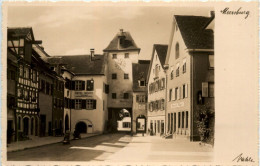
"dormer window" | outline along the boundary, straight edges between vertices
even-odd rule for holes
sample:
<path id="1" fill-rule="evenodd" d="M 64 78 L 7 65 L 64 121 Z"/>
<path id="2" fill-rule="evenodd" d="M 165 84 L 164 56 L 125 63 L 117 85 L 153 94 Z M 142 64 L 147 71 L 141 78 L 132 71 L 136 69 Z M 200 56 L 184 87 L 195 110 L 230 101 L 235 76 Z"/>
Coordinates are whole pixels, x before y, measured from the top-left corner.
<path id="1" fill-rule="evenodd" d="M 139 86 L 142 87 L 146 86 L 146 81 L 144 80 L 139 80 Z"/>
<path id="2" fill-rule="evenodd" d="M 155 78 L 159 77 L 159 66 L 158 63 L 155 67 Z"/>

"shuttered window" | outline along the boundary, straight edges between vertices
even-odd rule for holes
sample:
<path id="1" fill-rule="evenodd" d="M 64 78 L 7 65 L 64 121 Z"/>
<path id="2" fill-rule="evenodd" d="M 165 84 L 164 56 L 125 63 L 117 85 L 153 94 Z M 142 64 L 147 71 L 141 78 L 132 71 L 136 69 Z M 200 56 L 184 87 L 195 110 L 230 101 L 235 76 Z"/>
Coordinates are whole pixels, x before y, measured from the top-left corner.
<path id="1" fill-rule="evenodd" d="M 94 80 L 87 80 L 87 91 L 93 91 L 94 89 Z"/>

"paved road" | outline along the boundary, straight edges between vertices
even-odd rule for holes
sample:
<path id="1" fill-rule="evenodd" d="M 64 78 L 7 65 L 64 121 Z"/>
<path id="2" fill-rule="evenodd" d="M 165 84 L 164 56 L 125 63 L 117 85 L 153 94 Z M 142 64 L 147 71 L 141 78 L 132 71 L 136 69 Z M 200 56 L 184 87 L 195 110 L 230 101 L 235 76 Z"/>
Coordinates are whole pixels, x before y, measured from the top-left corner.
<path id="1" fill-rule="evenodd" d="M 132 136 L 118 133 L 116 134 L 101 135 L 80 140 L 72 141 L 70 145 L 64 145 L 60 144 L 47 145 L 42 147 L 15 152 L 8 153 L 7 157 L 9 161 L 100 161 L 123 162 L 208 162 L 213 160 L 213 149 L 210 147 L 202 146 L 197 142 L 190 142 L 184 139 L 165 139 L 154 136 L 141 136 L 143 135 Z"/>
<path id="2" fill-rule="evenodd" d="M 13 152 L 7 153 L 7 160 L 10 161 L 103 161 L 109 156 L 123 148 L 131 141 L 132 137 L 128 135 L 121 133 L 116 134 L 111 134 L 96 136 L 84 139 L 71 141 L 71 145 L 64 145 L 60 143 L 56 144 L 48 145 L 36 148 L 23 150 L 24 151 Z"/>

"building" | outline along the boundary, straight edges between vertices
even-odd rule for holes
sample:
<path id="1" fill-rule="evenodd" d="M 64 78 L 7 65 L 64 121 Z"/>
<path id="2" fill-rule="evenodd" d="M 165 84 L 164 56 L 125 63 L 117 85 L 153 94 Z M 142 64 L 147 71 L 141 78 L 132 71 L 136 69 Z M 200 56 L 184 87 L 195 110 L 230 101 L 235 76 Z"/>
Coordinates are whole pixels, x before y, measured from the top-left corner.
<path id="1" fill-rule="evenodd" d="M 7 143 L 12 143 L 10 142 L 15 141 L 15 137 L 14 133 L 16 130 L 16 110 L 17 98 L 16 93 L 18 73 L 18 61 L 17 63 L 18 56 L 13 52 L 9 49 L 7 51 Z"/>
<path id="2" fill-rule="evenodd" d="M 11 83 L 8 86 L 8 94 L 9 98 L 8 105 L 8 123 L 7 125 L 9 129 L 14 130 L 16 140 L 23 140 L 27 139 L 31 136 L 39 135 L 39 92 L 38 86 L 39 80 L 39 72 L 38 63 L 39 57 L 32 53 L 32 44 L 41 43 L 41 41 L 35 41 L 33 33 L 32 28 L 8 28 L 7 48 L 8 50 L 8 70 L 11 79 L 8 79 L 8 83 Z"/>
<path id="3" fill-rule="evenodd" d="M 175 15 L 173 18 L 172 28 L 167 56 L 165 63 L 165 68 L 167 68 L 167 126 L 167 133 L 174 134 L 175 137 L 181 137 L 188 138 L 192 141 L 199 140 L 200 138 L 197 125 L 198 117 L 203 106 L 208 105 L 214 112 L 214 32 L 210 29 L 206 28 L 214 28 L 213 19 L 214 21 L 214 13 L 211 17 L 193 16 L 185 16 Z M 210 125 L 214 126 L 214 121 Z"/>
<path id="4" fill-rule="evenodd" d="M 149 67 L 147 78 L 148 86 L 149 86 L 148 91 L 148 109 L 147 113 L 148 119 L 148 132 L 149 132 L 155 135 L 161 135 L 165 133 L 165 109 L 166 87 L 166 76 L 164 66 L 168 47 L 169 46 L 165 45 L 154 44 L 153 49 L 150 66 Z"/>
<path id="5" fill-rule="evenodd" d="M 66 80 L 65 85 L 65 90 L 62 95 L 62 97 L 65 93 L 65 116 L 62 113 L 62 117 L 65 117 L 66 124 L 70 124 L 70 128 L 72 132 L 76 130 L 82 133 L 103 133 L 106 127 L 107 115 L 107 95 L 108 91 L 107 78 L 107 73 L 106 57 L 103 55 L 94 54 L 94 50 L 92 50 L 90 55 L 59 56 L 55 56 L 47 58 L 47 61 L 53 66 L 60 66 L 64 79 Z M 65 125 L 65 128 L 68 129 L 68 125 Z M 66 123 L 70 118 L 70 123 Z M 66 118 L 67 114 L 69 116 Z"/>
<path id="6" fill-rule="evenodd" d="M 132 63 L 138 63 L 138 57 L 140 50 L 135 43 L 130 33 L 126 32 L 121 29 L 115 36 L 108 46 L 103 50 L 106 56 L 107 56 L 108 72 L 107 78 L 109 86 L 108 107 L 109 114 L 107 118 L 111 120 L 109 123 L 109 128 L 114 131 L 116 131 L 117 120 L 119 119 L 119 112 L 124 109 L 128 111 L 132 117 L 133 95 L 133 74 Z"/>
<path id="7" fill-rule="evenodd" d="M 133 74 L 133 100 L 132 127 L 132 132 L 135 133 L 142 133 L 146 132 L 147 126 L 147 75 L 149 67 L 150 61 L 144 60 L 139 60 L 138 64 L 137 62 L 132 64 Z"/>

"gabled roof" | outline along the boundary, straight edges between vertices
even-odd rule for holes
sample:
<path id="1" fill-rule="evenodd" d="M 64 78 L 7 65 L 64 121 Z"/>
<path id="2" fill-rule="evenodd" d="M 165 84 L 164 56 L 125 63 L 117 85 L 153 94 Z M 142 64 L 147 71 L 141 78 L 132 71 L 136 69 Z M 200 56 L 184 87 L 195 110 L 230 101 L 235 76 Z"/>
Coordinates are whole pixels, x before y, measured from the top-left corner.
<path id="1" fill-rule="evenodd" d="M 139 80 L 143 80 L 142 79 L 146 80 L 149 68 L 149 62 L 148 64 L 146 60 L 146 63 L 134 63 L 132 64 L 133 72 L 133 91 L 138 92 L 136 91 L 141 92 L 145 92 L 147 90 L 147 86 L 143 87 L 140 87 L 139 84 Z"/>
<path id="2" fill-rule="evenodd" d="M 130 33 L 129 32 L 125 32 L 121 31 L 123 32 L 118 32 L 116 35 L 107 47 L 103 50 L 104 52 L 111 51 L 118 51 L 135 50 L 140 51 L 140 47 L 139 49 L 138 47 L 134 41 Z M 122 43 L 123 44 L 119 44 L 120 37 L 124 39 Z"/>
<path id="3" fill-rule="evenodd" d="M 158 56 L 163 69 L 164 69 L 165 60 L 167 55 L 168 45 L 156 44 L 154 44 L 153 49 L 151 60 L 149 67 L 147 78 L 147 82 L 149 81 L 149 77 L 151 70 L 154 57 L 155 53 L 156 50 Z"/>
<path id="4" fill-rule="evenodd" d="M 106 74 L 104 72 L 105 66 L 104 55 L 98 55 L 96 54 L 92 59 L 91 61 L 91 55 L 82 55 L 62 56 L 52 56 L 47 58 L 47 62 L 51 64 L 57 64 L 64 65 L 66 69 L 72 72 L 77 75 L 102 75 Z"/>
<path id="5" fill-rule="evenodd" d="M 212 30 L 205 30 L 204 28 L 212 19 L 211 17 L 195 16 L 186 16 L 174 15 L 175 19 L 180 31 L 185 44 L 186 45 L 188 49 L 213 49 L 214 47 L 214 34 Z"/>
<path id="6" fill-rule="evenodd" d="M 32 38 L 30 40 L 34 41 L 35 40 L 34 37 L 32 29 L 32 27 L 11 27 L 13 28 L 8 28 L 8 38 L 13 37 L 20 37 L 24 36 L 28 38 L 28 37 Z"/>

